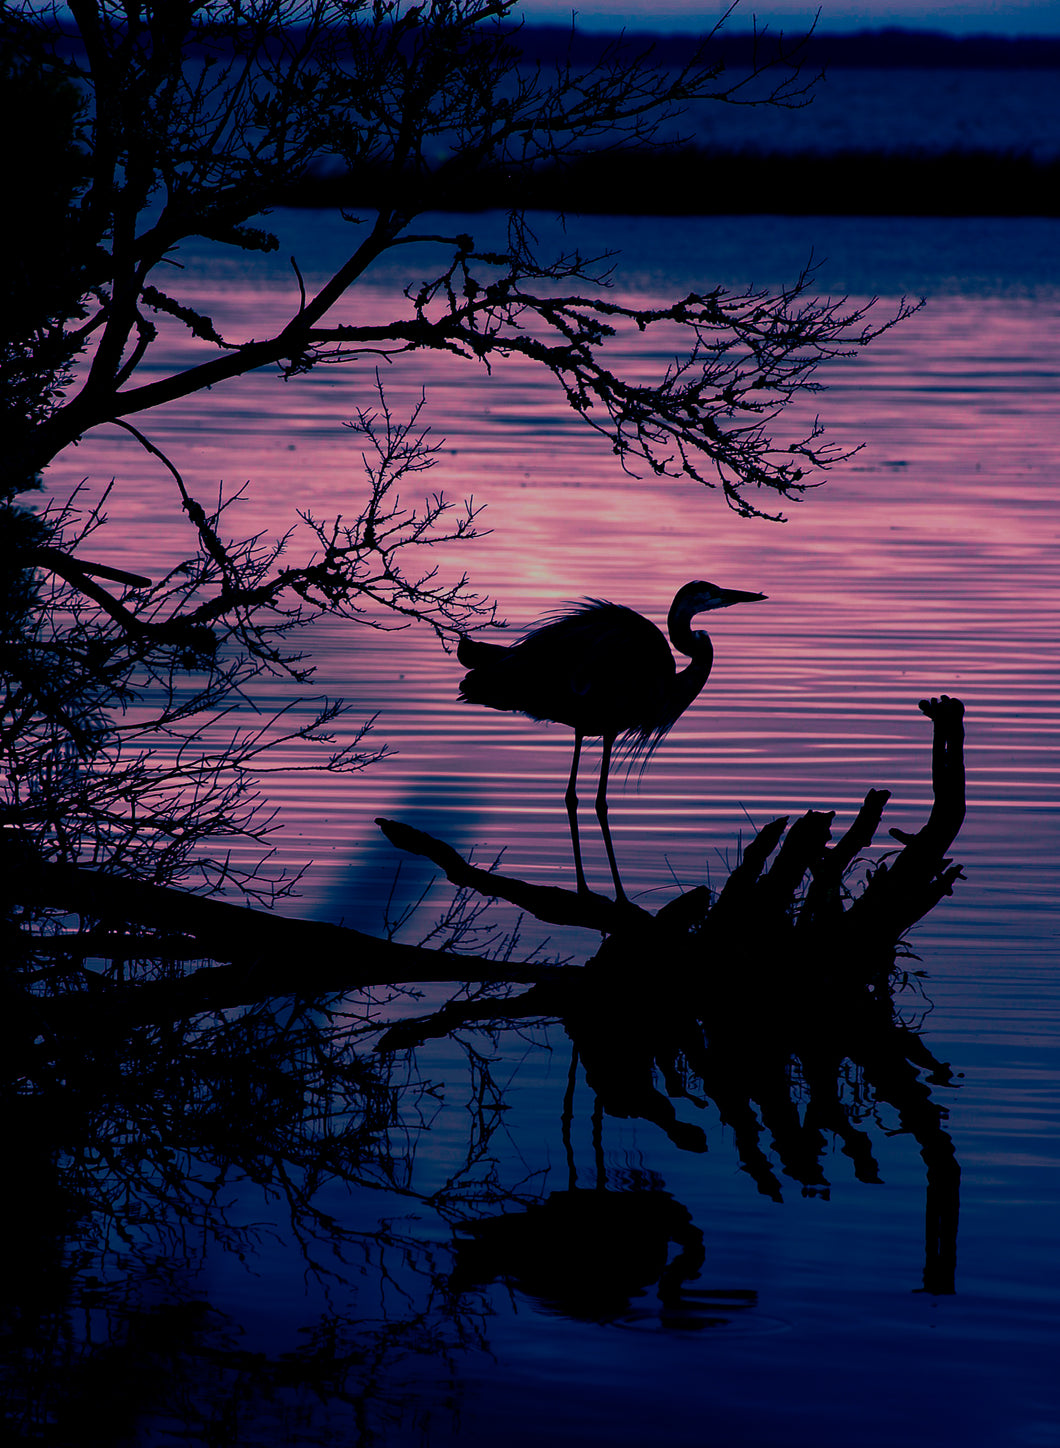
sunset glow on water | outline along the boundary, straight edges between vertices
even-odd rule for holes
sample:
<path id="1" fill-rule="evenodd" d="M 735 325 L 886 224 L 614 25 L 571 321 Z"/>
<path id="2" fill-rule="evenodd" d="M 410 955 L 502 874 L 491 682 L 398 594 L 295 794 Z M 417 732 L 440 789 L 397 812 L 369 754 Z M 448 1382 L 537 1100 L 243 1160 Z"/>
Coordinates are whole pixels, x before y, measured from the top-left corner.
<path id="1" fill-rule="evenodd" d="M 961 856 L 977 861 L 977 887 L 949 908 L 954 929 L 986 908 L 1023 911 L 1001 882 L 1019 870 L 1022 890 L 1037 881 L 1057 807 L 1057 509 L 1060 472 L 1060 335 L 1055 297 L 941 296 L 859 356 L 825 370 L 826 392 L 811 400 L 837 444 L 863 449 L 788 508 L 786 523 L 741 519 L 698 484 L 627 479 L 606 444 L 572 417 L 558 388 L 514 358 L 489 377 L 471 364 L 417 354 L 386 368 L 386 401 L 400 417 L 427 391 L 422 419 L 444 446 L 424 488 L 484 506 L 481 539 L 438 552 L 443 574 L 466 572 L 516 632 L 538 617 L 586 595 L 624 602 L 661 624 L 676 588 L 694 576 L 769 595 L 766 603 L 714 615 L 715 667 L 708 685 L 640 777 L 616 774 L 612 824 L 630 892 L 650 899 L 722 858 L 739 836 L 777 814 L 836 807 L 838 829 L 871 786 L 894 791 L 887 823 L 909 828 L 929 800 L 928 729 L 915 707 L 919 698 L 945 692 L 962 696 L 969 710 L 971 808 Z M 375 840 L 374 816 L 397 815 L 491 856 L 503 848 L 510 872 L 551 879 L 570 873 L 562 794 L 569 765 L 570 731 L 459 704 L 456 687 L 463 670 L 426 629 L 381 634 L 339 622 L 316 627 L 309 645 L 319 692 L 348 699 L 356 722 L 376 713 L 375 738 L 395 751 L 388 761 L 352 780 L 297 774 L 268 786 L 282 814 L 281 860 L 292 869 L 313 861 L 296 909 L 362 922 L 365 852 L 372 856 L 367 897 L 374 901 L 394 864 Z M 362 468 L 355 438 L 342 424 L 375 398 L 372 365 L 285 383 L 260 372 L 187 407 L 174 403 L 151 418 L 153 440 L 180 459 L 187 485 L 202 499 L 251 480 L 232 526 L 278 531 L 300 507 L 323 517 L 356 508 Z M 164 471 L 114 430 L 93 436 L 52 471 L 54 491 L 77 476 L 120 477 L 108 513 L 127 522 L 127 549 L 111 561 L 158 572 L 175 560 L 172 528 L 180 503 Z M 291 280 L 280 268 L 266 289 L 232 278 L 204 302 L 234 334 L 260 334 L 290 300 Z M 664 344 L 620 338 L 615 359 L 660 374 L 672 357 Z M 383 284 L 356 299 L 358 318 L 393 310 L 395 290 Z M 606 881 L 606 862 L 591 842 L 597 885 Z M 660 301 L 697 281 L 676 274 Z M 883 295 L 876 308 L 885 317 L 898 301 Z M 711 253 L 711 223 L 697 225 Z"/>
<path id="2" fill-rule="evenodd" d="M 388 406 L 406 416 L 427 392 L 422 419 L 444 445 L 425 487 L 484 506 L 482 538 L 438 552 L 438 568 L 491 596 L 513 631 L 586 595 L 629 604 L 663 625 L 674 592 L 694 577 L 768 596 L 713 616 L 714 673 L 642 774 L 614 771 L 610 818 L 627 893 L 651 909 L 694 882 L 721 883 L 752 831 L 776 816 L 835 808 L 838 834 L 872 787 L 893 791 L 875 853 L 890 846 L 886 828 L 919 829 L 930 806 L 930 727 L 916 701 L 946 692 L 967 704 L 968 818 L 955 850 L 967 876 L 912 937 L 926 979 L 903 1000 L 933 1052 L 956 1072 L 943 1094 L 963 1179 L 956 1296 L 922 1293 L 926 1167 L 893 1113 L 872 1121 L 881 1181 L 855 1181 L 845 1144 L 825 1153 L 831 1193 L 803 1191 L 785 1176 L 783 1205 L 757 1191 L 732 1150 L 732 1131 L 693 1100 L 679 1104 L 708 1134 L 706 1154 L 684 1154 L 642 1121 L 593 1122 L 584 1084 L 574 1098 L 570 1165 L 560 1133 L 570 1054 L 558 1030 L 540 1052 L 508 1043 L 496 1049 L 513 1089 L 498 1171 L 544 1195 L 604 1162 L 614 1181 L 662 1184 L 687 1209 L 709 1243 L 701 1286 L 718 1294 L 677 1332 L 645 1296 L 618 1324 L 565 1318 L 500 1283 L 483 1294 L 482 1342 L 460 1359 L 457 1427 L 440 1358 L 421 1360 L 420 1401 L 441 1415 L 423 1439 L 417 1410 L 396 1422 L 387 1443 L 580 1442 L 858 1447 L 1055 1445 L 1058 1253 L 1054 1232 L 1060 1133 L 1057 937 L 1060 920 L 1060 275 L 1010 275 L 1019 222 L 1001 248 L 977 253 L 998 284 L 955 285 L 948 265 L 978 223 L 924 223 L 914 262 L 904 222 L 875 224 L 876 245 L 894 253 L 874 279 L 853 224 L 819 221 L 822 290 L 877 297 L 881 318 L 896 310 L 899 273 L 922 283 L 927 305 L 854 359 L 835 361 L 793 427 L 819 414 L 834 442 L 860 450 L 776 522 L 741 519 L 697 484 L 626 479 L 606 444 L 573 418 L 560 391 L 514 359 L 489 377 L 469 363 L 419 353 L 382 368 Z M 306 636 L 318 693 L 344 698 L 393 755 L 360 776 L 271 775 L 264 788 L 280 819 L 276 864 L 307 872 L 287 911 L 379 930 L 385 908 L 417 899 L 431 871 L 398 858 L 373 824 L 378 815 L 406 820 L 528 881 L 574 885 L 564 798 L 571 732 L 458 702 L 461 667 L 427 628 L 380 632 L 327 621 Z M 237 518 L 240 534 L 283 531 L 299 510 L 356 513 L 363 490 L 360 455 L 344 421 L 374 402 L 375 359 L 287 383 L 266 372 L 150 415 L 149 431 L 202 501 L 251 481 Z M 86 477 L 90 494 L 113 478 L 109 562 L 158 575 L 178 559 L 179 498 L 166 472 L 118 430 L 99 429 L 48 473 L 54 497 Z M 670 300 L 698 284 L 793 281 L 779 221 L 685 222 L 650 274 L 632 255 L 628 296 Z M 281 1231 L 263 1253 L 266 1294 L 218 1251 L 201 1271 L 202 1287 L 242 1322 L 246 1351 L 294 1352 L 300 1324 L 318 1310 L 298 1252 Z M 231 337 L 262 335 L 291 307 L 294 274 L 274 259 L 264 280 L 205 257 L 199 302 Z M 346 1221 L 404 1214 L 418 1250 L 443 1252 L 452 1225 L 399 1194 L 349 1193 L 329 1183 L 323 1201 Z M 457 1088 L 413 1136 L 426 1191 L 449 1174 L 469 1108 Z M 308 278 L 337 236 L 310 212 L 278 219 Z M 590 932 L 548 932 L 528 921 L 520 945 L 585 960 L 600 943 Z M 582 787 L 585 865 L 594 889 L 611 888 L 591 806 L 595 748 Z M 620 336 L 614 354 L 628 369 L 665 370 L 669 344 Z M 349 303 L 360 319 L 393 314 L 397 276 L 383 273 Z M 421 1069 L 456 1078 L 464 1060 L 448 1041 L 426 1050 Z M 405 932 L 417 939 L 448 897 L 436 884 Z M 602 220 L 595 240 L 604 248 L 624 224 Z M 278 708 L 293 693 L 277 682 L 264 702 Z M 163 371 L 191 358 L 176 338 Z"/>

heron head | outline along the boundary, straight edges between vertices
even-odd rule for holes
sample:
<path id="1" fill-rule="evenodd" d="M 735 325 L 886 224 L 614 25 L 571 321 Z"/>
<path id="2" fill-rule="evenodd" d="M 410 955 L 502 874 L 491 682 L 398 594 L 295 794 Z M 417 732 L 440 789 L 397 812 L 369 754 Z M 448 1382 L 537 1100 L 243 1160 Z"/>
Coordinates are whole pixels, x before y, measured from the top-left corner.
<path id="1" fill-rule="evenodd" d="M 704 632 L 692 632 L 691 621 L 698 614 L 743 602 L 759 601 L 765 598 L 765 594 L 726 589 L 706 581 L 699 580 L 688 583 L 678 591 L 670 608 L 667 623 L 671 642 L 675 648 L 690 656 L 708 660 L 707 668 L 713 652 L 709 635 Z"/>
<path id="2" fill-rule="evenodd" d="M 704 581 L 694 581 L 685 585 L 676 595 L 670 614 L 689 619 L 702 612 L 723 608 L 739 603 L 765 600 L 765 594 L 722 588 L 712 583 Z"/>

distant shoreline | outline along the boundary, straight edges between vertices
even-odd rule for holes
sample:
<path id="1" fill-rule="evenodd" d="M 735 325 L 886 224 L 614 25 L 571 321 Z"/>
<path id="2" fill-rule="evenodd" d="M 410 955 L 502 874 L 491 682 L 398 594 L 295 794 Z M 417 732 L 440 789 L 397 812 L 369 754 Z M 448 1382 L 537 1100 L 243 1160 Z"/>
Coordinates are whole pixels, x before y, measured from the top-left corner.
<path id="1" fill-rule="evenodd" d="M 1026 155 L 981 151 L 920 152 L 860 151 L 782 153 L 685 147 L 660 154 L 618 150 L 577 157 L 515 177 L 499 171 L 449 176 L 443 166 L 432 179 L 422 209 L 456 213 L 513 209 L 575 214 L 687 216 L 776 214 L 780 215 L 1060 217 L 1060 159 L 1041 162 Z M 311 176 L 277 196 L 277 204 L 302 208 L 374 208 L 389 188 L 386 171 L 364 171 L 355 176 Z"/>
<path id="2" fill-rule="evenodd" d="M 502 170 L 468 172 L 442 164 L 426 179 L 422 209 L 456 213 L 504 209 L 541 210 L 570 214 L 684 216 L 737 215 L 793 215 L 1054 218 L 1060 216 L 1060 157 L 1010 149 L 917 147 L 784 150 L 770 141 L 761 147 L 685 145 L 648 154 L 620 148 L 567 158 L 566 163 L 508 175 Z M 657 34 L 648 31 L 584 32 L 557 25 L 506 26 L 523 66 L 568 64 L 576 71 L 613 58 L 617 46 L 625 59 L 651 51 L 651 62 L 662 68 L 684 65 L 700 39 L 707 39 L 706 60 L 737 71 L 782 57 L 781 65 L 796 63 L 809 79 L 819 70 L 1060 71 L 1060 37 L 970 35 L 891 28 L 840 33 L 788 31 Z M 375 208 L 390 192 L 385 166 L 345 176 L 323 166 L 276 194 L 272 204 L 304 208 Z M 76 53 L 80 43 L 68 32 L 60 46 Z M 192 44 L 189 55 L 206 49 Z"/>
<path id="3" fill-rule="evenodd" d="M 709 40 L 710 53 L 730 68 L 745 68 L 774 54 L 782 36 L 786 50 L 798 45 L 798 60 L 809 68 L 888 69 L 980 69 L 985 70 L 1060 69 L 1060 37 L 978 35 L 954 36 L 943 32 L 889 28 L 851 32 L 815 32 L 801 40 L 798 27 L 782 33 L 772 29 L 759 33 L 721 30 Z M 584 32 L 558 26 L 526 25 L 518 31 L 526 63 L 549 63 L 562 56 L 577 64 L 592 64 L 608 46 L 620 42 L 635 49 L 651 48 L 655 62 L 676 67 L 686 62 L 690 50 L 706 32 L 656 34 L 646 29 L 621 32 Z"/>
<path id="4" fill-rule="evenodd" d="M 906 30 L 899 27 L 841 32 L 816 31 L 808 36 L 797 27 L 785 31 L 768 29 L 758 33 L 726 30 L 656 33 L 649 30 L 583 31 L 562 26 L 524 23 L 505 27 L 527 64 L 551 64 L 560 60 L 577 66 L 595 64 L 607 49 L 616 45 L 638 52 L 651 49 L 653 62 L 666 67 L 684 66 L 693 47 L 707 38 L 709 58 L 738 70 L 769 61 L 781 47 L 809 69 L 899 69 L 1060 70 L 1060 36 L 951 35 L 941 31 Z M 80 40 L 67 25 L 60 46 L 73 54 L 81 50 Z M 192 43 L 187 54 L 198 54 L 202 47 Z"/>

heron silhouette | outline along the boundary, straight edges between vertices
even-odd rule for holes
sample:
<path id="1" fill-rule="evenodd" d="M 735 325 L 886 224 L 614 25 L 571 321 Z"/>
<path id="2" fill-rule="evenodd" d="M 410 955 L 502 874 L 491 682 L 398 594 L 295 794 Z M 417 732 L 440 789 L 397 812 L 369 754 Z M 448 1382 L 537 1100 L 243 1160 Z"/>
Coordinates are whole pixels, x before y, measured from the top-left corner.
<path id="1" fill-rule="evenodd" d="M 714 650 L 708 633 L 691 629 L 692 618 L 703 612 L 766 598 L 764 594 L 725 589 L 701 580 L 683 585 L 670 606 L 667 623 L 670 642 L 691 661 L 679 672 L 666 637 L 655 624 L 628 607 L 590 598 L 540 622 L 510 647 L 461 636 L 456 657 L 469 671 L 460 684 L 461 699 L 495 709 L 522 713 L 536 720 L 560 722 L 574 729 L 574 753 L 565 799 L 570 824 L 578 891 L 588 893 L 580 852 L 576 784 L 584 738 L 602 737 L 602 758 L 595 806 L 619 902 L 627 899 L 620 880 L 609 826 L 606 792 L 612 752 L 618 739 L 635 755 L 650 756 L 671 727 L 699 695 L 711 671 Z"/>

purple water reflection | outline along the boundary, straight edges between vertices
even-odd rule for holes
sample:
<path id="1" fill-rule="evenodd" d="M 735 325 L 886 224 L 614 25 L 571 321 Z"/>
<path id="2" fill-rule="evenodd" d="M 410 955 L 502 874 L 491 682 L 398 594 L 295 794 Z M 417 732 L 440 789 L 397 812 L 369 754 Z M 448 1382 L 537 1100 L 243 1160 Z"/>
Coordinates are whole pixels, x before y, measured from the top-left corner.
<path id="1" fill-rule="evenodd" d="M 639 781 L 616 775 L 611 820 L 627 890 L 653 906 L 680 882 L 722 877 L 740 837 L 776 814 L 837 806 L 842 826 L 870 786 L 894 790 L 888 825 L 919 825 L 929 800 L 929 728 L 914 706 L 921 695 L 954 692 L 968 702 L 969 818 L 958 847 L 969 877 L 915 937 L 929 974 L 929 1045 L 964 1075 L 945 1096 L 963 1178 L 957 1297 L 933 1300 L 916 1291 L 923 1263 L 925 1163 L 888 1113 L 872 1125 L 883 1185 L 858 1184 L 838 1146 L 827 1163 L 831 1200 L 804 1197 L 787 1180 L 782 1210 L 738 1171 L 728 1132 L 707 1112 L 708 1154 L 681 1154 L 641 1122 L 607 1120 L 601 1154 L 614 1181 L 652 1172 L 689 1211 L 710 1244 L 702 1282 L 724 1294 L 754 1288 L 756 1305 L 702 1334 L 665 1333 L 647 1308 L 609 1329 L 549 1316 L 499 1287 L 489 1293 L 489 1349 L 461 1361 L 459 1428 L 431 1442 L 578 1442 L 771 1445 L 1042 1444 L 1056 1441 L 1056 1237 L 1058 1009 L 1055 973 L 1060 694 L 1058 593 L 1060 340 L 1051 275 L 1012 290 L 938 288 L 922 313 L 881 339 L 856 365 L 836 363 L 819 407 L 836 439 L 867 446 L 779 525 L 741 520 L 693 485 L 637 486 L 623 478 L 610 451 L 571 419 L 558 393 L 513 363 L 491 379 L 447 359 L 415 358 L 386 371 L 391 406 L 408 412 L 427 383 L 429 423 L 448 441 L 432 484 L 486 504 L 490 535 L 440 561 L 453 575 L 466 568 L 516 626 L 580 594 L 616 598 L 662 621 L 675 588 L 693 576 L 767 593 L 770 602 L 714 617 L 715 673 Z M 268 782 L 282 817 L 281 863 L 313 862 L 295 910 L 376 925 L 398 862 L 372 823 L 380 813 L 408 819 L 534 880 L 572 880 L 563 794 L 570 732 L 457 704 L 460 667 L 427 633 L 382 634 L 326 623 L 309 637 L 321 692 L 347 697 L 397 752 L 389 762 L 346 782 L 298 774 Z M 151 416 L 151 431 L 201 497 L 251 479 L 242 531 L 285 527 L 297 505 L 327 514 L 357 505 L 361 463 L 341 423 L 372 398 L 372 369 L 364 367 L 285 385 L 266 373 Z M 52 489 L 116 476 L 112 561 L 158 573 L 178 556 L 170 532 L 181 511 L 167 476 L 125 437 L 101 431 L 52 470 Z M 279 1226 L 260 1282 L 219 1252 L 202 1273 L 203 1291 L 239 1318 L 246 1352 L 296 1351 L 300 1324 L 312 1318 L 302 1260 Z M 555 1054 L 516 1047 L 501 1170 L 550 1190 L 568 1180 L 558 1129 L 569 1058 L 559 1037 Z M 694 257 L 711 276 L 776 280 L 777 237 L 762 251 L 758 222 L 689 224 L 669 248 L 686 269 L 635 275 L 642 294 L 688 289 Z M 217 299 L 226 330 L 252 336 L 291 301 L 293 280 L 282 266 L 253 286 L 240 269 L 202 268 L 203 303 Z M 468 1115 L 458 1086 L 415 1141 L 423 1192 L 446 1179 Z M 395 1426 L 390 1443 L 419 1442 L 419 1411 L 449 1403 L 450 1385 L 425 1356 L 409 1425 Z M 334 1182 L 322 1202 L 344 1222 L 409 1211 L 401 1197 L 350 1196 Z M 586 1182 L 595 1150 L 584 1084 L 574 1103 L 573 1156 Z M 445 1042 L 423 1053 L 423 1072 L 459 1081 L 460 1056 Z M 891 238 L 894 266 L 867 293 L 910 265 L 904 222 L 872 231 Z M 334 239 L 306 217 L 297 250 L 324 254 Z M 449 1231 L 418 1209 L 410 1231 L 434 1248 Z M 357 301 L 365 316 L 392 304 L 394 277 Z M 608 881 L 600 840 L 585 830 L 591 881 Z M 968 231 L 948 226 L 935 233 L 943 264 Z M 406 865 L 397 893 L 415 896 L 424 874 Z M 858 229 L 838 225 L 821 249 L 850 245 Z M 270 1203 L 247 1196 L 248 1219 L 267 1222 Z M 1017 255 L 1029 232 L 1011 226 L 1005 256 Z M 584 957 L 596 944 L 580 937 L 554 943 Z"/>
<path id="2" fill-rule="evenodd" d="M 697 485 L 630 482 L 605 444 L 572 419 L 560 392 L 517 359 L 491 377 L 446 357 L 402 359 L 386 371 L 387 399 L 400 414 L 428 387 L 427 422 L 447 442 L 431 485 L 484 504 L 490 535 L 439 558 L 444 571 L 467 570 L 516 627 L 580 595 L 621 600 L 661 622 L 676 587 L 694 576 L 769 594 L 761 608 L 714 618 L 715 672 L 699 701 L 677 725 L 643 777 L 613 791 L 612 823 L 628 889 L 648 903 L 710 868 L 719 873 L 739 836 L 775 814 L 837 806 L 841 825 L 870 786 L 894 789 L 888 824 L 909 827 L 928 801 L 927 727 L 914 708 L 921 695 L 951 691 L 968 702 L 971 810 L 961 855 L 975 865 L 976 889 L 943 910 L 951 929 L 982 931 L 984 913 L 1013 923 L 1031 900 L 1045 932 L 1057 923 L 1042 850 L 1057 821 L 1058 626 L 1056 541 L 1060 438 L 1060 341 L 1056 299 L 945 295 L 880 339 L 863 358 L 830 367 L 826 397 L 815 399 L 835 440 L 866 447 L 778 524 L 739 519 Z M 491 856 L 504 847 L 507 868 L 536 878 L 570 874 L 563 799 L 570 733 L 457 704 L 458 666 L 425 631 L 380 636 L 346 625 L 318 627 L 310 641 L 321 691 L 349 698 L 397 754 L 369 775 L 347 781 L 298 775 L 269 787 L 283 814 L 282 863 L 295 868 L 312 859 L 299 909 L 362 921 L 396 863 L 375 837 L 375 815 L 402 815 Z M 190 488 L 202 496 L 252 480 L 239 523 L 246 532 L 284 526 L 296 505 L 326 515 L 357 505 L 361 461 L 343 421 L 372 398 L 372 368 L 362 367 L 284 384 L 267 372 L 151 415 L 152 437 L 179 458 Z M 175 558 L 171 526 L 181 513 L 167 476 L 125 437 L 100 431 L 51 474 L 55 491 L 79 477 L 120 478 L 111 506 L 113 561 L 158 572 Z M 289 305 L 293 281 L 279 269 L 265 287 L 234 274 L 201 286 L 232 336 L 261 332 Z M 667 347 L 629 334 L 614 343 L 624 365 L 663 370 Z M 357 301 L 359 317 L 394 308 L 395 289 L 382 283 Z M 602 886 L 607 867 L 590 834 L 587 867 Z M 190 361 L 192 347 L 175 332 L 169 363 Z M 308 218 L 304 249 L 324 246 Z M 693 223 L 710 251 L 711 223 Z M 692 279 L 671 276 L 673 294 Z"/>

